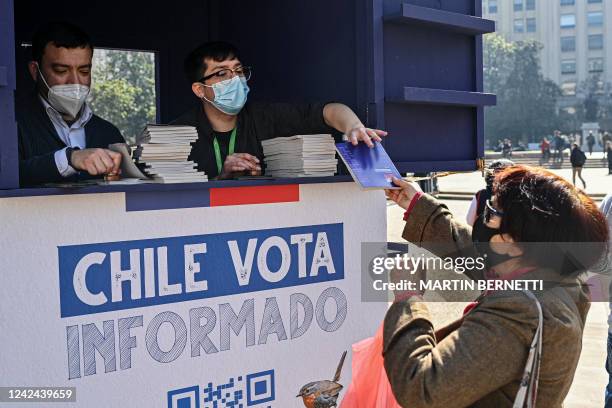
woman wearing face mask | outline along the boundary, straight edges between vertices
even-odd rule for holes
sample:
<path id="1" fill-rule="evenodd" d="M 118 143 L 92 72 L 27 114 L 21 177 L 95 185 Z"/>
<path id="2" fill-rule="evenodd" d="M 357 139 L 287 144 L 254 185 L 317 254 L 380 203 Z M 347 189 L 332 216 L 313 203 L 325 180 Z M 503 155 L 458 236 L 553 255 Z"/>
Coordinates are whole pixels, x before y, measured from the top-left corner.
<path id="1" fill-rule="evenodd" d="M 399 404 L 408 407 L 534 407 L 561 407 L 570 387 L 580 354 L 582 334 L 589 305 L 588 290 L 580 281 L 580 274 L 599 259 L 606 247 L 608 231 L 605 219 L 592 200 L 565 180 L 545 170 L 523 166 L 513 166 L 496 175 L 491 199 L 487 201 L 481 221 L 474 230 L 454 219 L 447 207 L 432 197 L 422 193 L 416 184 L 395 179 L 401 190 L 389 190 L 386 195 L 406 210 L 404 238 L 441 256 L 485 257 L 487 270 L 472 270 L 469 274 L 472 279 L 521 280 L 543 281 L 542 291 L 487 291 L 459 321 L 435 332 L 428 311 L 418 292 L 398 293 L 385 318 L 383 341 L 384 364 L 392 390 Z"/>
<path id="2" fill-rule="evenodd" d="M 469 225 L 473 226 L 477 219 L 481 216 L 484 211 L 486 201 L 492 197 L 493 183 L 496 174 L 500 172 L 506 168 L 514 165 L 513 161 L 505 159 L 499 159 L 490 163 L 487 167 L 485 174 L 485 179 L 486 187 L 476 193 L 471 202 L 466 216 L 466 220 Z"/>

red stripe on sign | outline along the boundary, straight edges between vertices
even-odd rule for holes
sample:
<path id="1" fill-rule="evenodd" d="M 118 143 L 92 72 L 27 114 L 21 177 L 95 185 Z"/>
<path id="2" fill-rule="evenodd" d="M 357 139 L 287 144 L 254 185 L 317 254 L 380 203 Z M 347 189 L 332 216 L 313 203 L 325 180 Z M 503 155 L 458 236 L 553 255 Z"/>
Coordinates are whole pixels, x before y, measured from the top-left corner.
<path id="1" fill-rule="evenodd" d="M 267 186 L 232 187 L 230 188 L 210 188 L 210 207 L 221 206 L 256 204 L 278 203 L 287 202 L 299 202 L 299 184 L 293 185 Z"/>

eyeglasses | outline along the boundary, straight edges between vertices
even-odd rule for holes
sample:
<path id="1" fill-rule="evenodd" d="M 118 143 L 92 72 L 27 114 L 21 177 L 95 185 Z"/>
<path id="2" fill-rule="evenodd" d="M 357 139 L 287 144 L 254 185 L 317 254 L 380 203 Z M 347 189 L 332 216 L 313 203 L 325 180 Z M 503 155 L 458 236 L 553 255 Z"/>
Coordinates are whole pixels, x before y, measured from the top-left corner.
<path id="1" fill-rule="evenodd" d="M 242 66 L 232 69 L 222 69 L 218 71 L 201 78 L 198 82 L 204 82 L 212 78 L 214 78 L 220 81 L 231 79 L 235 75 L 242 77 L 247 81 L 251 78 L 252 72 L 252 67 L 248 66 Z"/>
<path id="2" fill-rule="evenodd" d="M 485 208 L 483 214 L 485 223 L 489 223 L 493 215 L 494 216 L 503 217 L 504 213 L 500 211 L 495 209 L 492 205 L 490 200 L 485 201 Z"/>

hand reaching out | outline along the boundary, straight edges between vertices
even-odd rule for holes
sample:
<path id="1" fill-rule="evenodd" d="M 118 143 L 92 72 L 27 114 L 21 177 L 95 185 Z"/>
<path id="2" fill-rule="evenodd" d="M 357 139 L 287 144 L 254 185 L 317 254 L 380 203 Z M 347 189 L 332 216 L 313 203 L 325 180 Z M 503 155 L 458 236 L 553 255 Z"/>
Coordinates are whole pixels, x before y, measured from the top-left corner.
<path id="1" fill-rule="evenodd" d="M 367 128 L 361 123 L 349 130 L 346 134 L 348 141 L 354 145 L 358 145 L 359 141 L 363 141 L 366 145 L 370 147 L 374 147 L 373 141 L 378 142 L 382 141 L 381 136 L 387 136 L 387 132 L 382 130 Z"/>
<path id="2" fill-rule="evenodd" d="M 406 210 L 414 197 L 418 192 L 422 192 L 422 190 L 418 184 L 414 182 L 410 182 L 400 179 L 393 177 L 393 183 L 401 189 L 385 190 L 386 196 L 397 204 L 402 208 Z"/>

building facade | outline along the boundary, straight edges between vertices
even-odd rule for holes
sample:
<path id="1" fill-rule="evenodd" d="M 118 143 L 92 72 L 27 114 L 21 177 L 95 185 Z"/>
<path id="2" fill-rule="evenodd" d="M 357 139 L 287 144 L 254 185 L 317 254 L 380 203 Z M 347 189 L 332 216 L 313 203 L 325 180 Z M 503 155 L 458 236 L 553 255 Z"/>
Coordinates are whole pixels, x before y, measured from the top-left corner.
<path id="1" fill-rule="evenodd" d="M 561 107 L 572 105 L 576 99 L 576 92 L 582 82 L 594 74 L 601 79 L 600 86 L 612 82 L 612 0 L 483 0 L 483 17 L 496 21 L 496 30 L 509 41 L 536 40 L 545 46 L 541 52 L 541 65 L 544 76 L 559 84 L 565 97 L 560 102 Z"/>

